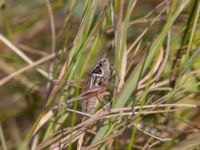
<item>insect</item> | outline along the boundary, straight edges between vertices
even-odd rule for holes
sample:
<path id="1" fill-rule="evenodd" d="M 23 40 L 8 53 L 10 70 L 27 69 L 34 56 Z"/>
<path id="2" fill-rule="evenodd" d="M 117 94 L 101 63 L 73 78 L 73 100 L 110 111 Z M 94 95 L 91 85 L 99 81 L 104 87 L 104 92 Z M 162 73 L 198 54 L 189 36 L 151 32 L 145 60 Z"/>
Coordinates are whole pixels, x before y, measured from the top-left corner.
<path id="1" fill-rule="evenodd" d="M 110 64 L 107 58 L 103 58 L 101 59 L 100 59 L 92 70 L 90 74 L 89 73 L 88 84 L 84 89 L 87 90 L 99 87 L 103 87 L 107 85 L 111 76 L 110 65 Z M 96 96 L 94 97 L 88 98 L 87 100 L 83 100 L 82 105 L 82 111 L 86 113 L 92 114 L 94 113 L 99 101 L 98 97 Z"/>

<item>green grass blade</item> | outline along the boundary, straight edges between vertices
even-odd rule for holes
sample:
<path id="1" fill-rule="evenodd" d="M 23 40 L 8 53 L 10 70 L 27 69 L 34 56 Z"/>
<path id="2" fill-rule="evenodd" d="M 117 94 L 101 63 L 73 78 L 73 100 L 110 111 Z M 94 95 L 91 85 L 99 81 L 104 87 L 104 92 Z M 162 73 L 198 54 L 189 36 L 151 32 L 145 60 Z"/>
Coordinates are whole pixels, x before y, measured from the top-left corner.
<path id="1" fill-rule="evenodd" d="M 5 139 L 2 128 L 1 123 L 0 125 L 0 142 L 3 148 L 3 150 L 8 150 Z"/>

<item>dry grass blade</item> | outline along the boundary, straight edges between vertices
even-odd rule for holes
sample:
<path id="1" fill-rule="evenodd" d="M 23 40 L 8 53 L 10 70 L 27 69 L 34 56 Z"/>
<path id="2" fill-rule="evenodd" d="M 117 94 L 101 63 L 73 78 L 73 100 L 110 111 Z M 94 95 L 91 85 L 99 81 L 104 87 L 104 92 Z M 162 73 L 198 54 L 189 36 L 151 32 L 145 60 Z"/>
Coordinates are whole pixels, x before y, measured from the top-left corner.
<path id="1" fill-rule="evenodd" d="M 55 57 L 55 53 L 51 54 L 47 56 L 46 56 L 43 58 L 35 62 L 33 62 L 29 65 L 20 69 L 9 75 L 0 80 L 0 86 L 1 86 L 17 76 L 18 75 L 35 67 L 36 67 L 41 64 L 45 62 L 50 60 Z"/>
<path id="2" fill-rule="evenodd" d="M 1 41 L 6 45 L 19 56 L 28 63 L 28 64 L 33 65 L 34 62 L 28 57 L 20 50 L 7 39 L 1 34 L 0 35 L 0 41 Z M 37 69 L 40 74 L 41 72 L 41 76 L 42 75 L 48 79 L 49 79 L 49 77 L 48 73 L 43 70 L 39 69 Z"/>
<path id="3" fill-rule="evenodd" d="M 141 109 L 141 106 L 137 106 L 128 108 L 122 108 L 112 109 L 106 112 L 102 112 L 97 115 L 91 116 L 90 116 L 89 120 L 87 120 L 82 123 L 78 125 L 73 128 L 73 134 L 72 139 L 71 141 L 69 140 L 70 136 L 70 130 L 72 129 L 61 130 L 62 134 L 57 133 L 52 137 L 46 141 L 45 141 L 40 144 L 39 145 L 39 149 L 47 146 L 53 144 L 52 148 L 53 147 L 57 147 L 57 148 L 62 145 L 62 147 L 66 146 L 70 144 L 70 142 L 75 142 L 75 141 L 81 137 L 78 136 L 83 134 L 87 128 L 87 126 L 92 124 L 99 120 L 100 120 L 113 117 L 128 116 L 132 115 L 131 116 L 139 114 L 146 115 L 162 113 L 166 113 L 178 111 L 190 108 L 199 108 L 199 106 L 190 104 L 162 104 L 160 105 L 146 105 L 142 107 L 145 109 L 151 109 L 149 110 L 148 110 L 140 112 L 139 109 Z M 169 141 L 169 138 L 162 138 L 154 135 L 143 130 L 138 126 L 134 124 L 137 128 L 146 134 L 161 141 Z M 75 110 L 69 110 L 76 113 L 80 113 Z M 153 111 L 151 110 L 152 108 L 155 109 L 160 109 L 162 110 L 157 110 Z M 120 134 L 115 134 L 112 136 L 116 136 Z M 168 108 L 173 108 L 173 109 L 166 110 Z M 162 109 L 164 108 L 166 108 L 165 110 Z M 182 108 L 184 109 L 179 109 Z"/>

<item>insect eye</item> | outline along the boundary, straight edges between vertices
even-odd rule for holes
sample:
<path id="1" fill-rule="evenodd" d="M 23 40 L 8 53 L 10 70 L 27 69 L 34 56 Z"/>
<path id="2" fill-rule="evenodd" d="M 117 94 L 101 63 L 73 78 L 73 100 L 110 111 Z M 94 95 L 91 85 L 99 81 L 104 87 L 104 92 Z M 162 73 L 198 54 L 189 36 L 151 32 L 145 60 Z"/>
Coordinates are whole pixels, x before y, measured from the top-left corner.
<path id="1" fill-rule="evenodd" d="M 100 68 L 103 64 L 104 63 L 107 61 L 105 59 L 101 59 L 103 60 L 100 60 L 99 64 Z"/>
<path id="2" fill-rule="evenodd" d="M 103 63 L 101 60 L 99 63 L 100 68 L 101 66 L 102 68 Z"/>

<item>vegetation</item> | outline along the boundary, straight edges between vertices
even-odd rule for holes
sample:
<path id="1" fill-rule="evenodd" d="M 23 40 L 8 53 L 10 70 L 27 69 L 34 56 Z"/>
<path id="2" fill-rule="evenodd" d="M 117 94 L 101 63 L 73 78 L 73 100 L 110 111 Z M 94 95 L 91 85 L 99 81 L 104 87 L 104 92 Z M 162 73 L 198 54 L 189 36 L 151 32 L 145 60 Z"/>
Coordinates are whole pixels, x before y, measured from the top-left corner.
<path id="1" fill-rule="evenodd" d="M 67 0 L 43 0 L 25 1 L 27 0 L 9 1 L 0 0 L 0 124 L 0 149 L 6 150 L 11 149 L 119 149 L 159 149 L 175 149 L 200 149 L 200 117 L 199 113 L 200 87 L 200 0 L 129 0 L 125 1 L 121 0 Z M 89 72 L 102 57 L 107 57 L 111 64 L 112 76 L 107 87 L 83 90 L 88 81 Z M 95 114 L 89 114 L 82 112 L 80 102 L 96 96 L 103 104 Z M 103 106 L 110 104 L 110 108 Z"/>

